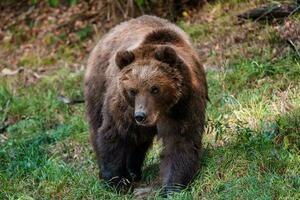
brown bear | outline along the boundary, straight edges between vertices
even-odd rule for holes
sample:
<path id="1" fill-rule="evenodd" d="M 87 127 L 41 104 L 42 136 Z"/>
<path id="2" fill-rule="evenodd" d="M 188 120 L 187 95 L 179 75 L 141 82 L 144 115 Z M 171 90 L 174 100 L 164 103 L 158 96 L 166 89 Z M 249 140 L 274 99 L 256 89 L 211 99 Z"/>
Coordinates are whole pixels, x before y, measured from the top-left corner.
<path id="1" fill-rule="evenodd" d="M 206 78 L 204 70 L 187 34 L 175 25 L 163 19 L 152 16 L 142 16 L 122 23 L 114 28 L 103 37 L 90 54 L 85 79 L 85 98 L 91 135 L 90 139 L 97 157 L 101 177 L 110 182 L 116 184 L 125 179 L 137 181 L 141 178 L 141 170 L 146 153 L 156 135 L 163 143 L 163 149 L 160 170 L 160 177 L 166 193 L 180 189 L 176 186 L 186 186 L 192 179 L 198 169 L 202 135 L 205 119 L 205 110 L 208 97 Z"/>

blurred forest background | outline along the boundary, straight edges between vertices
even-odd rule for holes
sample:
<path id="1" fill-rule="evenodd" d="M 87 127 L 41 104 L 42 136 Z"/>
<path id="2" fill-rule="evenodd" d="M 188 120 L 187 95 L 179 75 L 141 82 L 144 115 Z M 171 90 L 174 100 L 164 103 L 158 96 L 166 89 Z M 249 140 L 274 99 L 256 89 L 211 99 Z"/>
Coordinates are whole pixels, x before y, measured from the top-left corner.
<path id="1" fill-rule="evenodd" d="M 160 141 L 156 141 L 145 162 L 142 182 L 136 185 L 133 193 L 119 194 L 98 178 L 98 171 L 93 152 L 88 141 L 88 133 L 83 104 L 67 105 L 58 98 L 62 95 L 76 99 L 83 99 L 83 77 L 87 56 L 100 38 L 111 28 L 122 21 L 145 14 L 156 15 L 170 20 L 179 26 L 190 35 L 206 70 L 209 87 L 210 102 L 207 111 L 207 119 L 201 168 L 195 180 L 187 190 L 175 195 L 172 199 L 300 199 L 300 38 L 300 0 L 168 0 L 164 1 L 148 0 L 1 0 L 0 5 L 0 199 L 159 199 L 158 169 L 159 153 L 161 149 Z"/>

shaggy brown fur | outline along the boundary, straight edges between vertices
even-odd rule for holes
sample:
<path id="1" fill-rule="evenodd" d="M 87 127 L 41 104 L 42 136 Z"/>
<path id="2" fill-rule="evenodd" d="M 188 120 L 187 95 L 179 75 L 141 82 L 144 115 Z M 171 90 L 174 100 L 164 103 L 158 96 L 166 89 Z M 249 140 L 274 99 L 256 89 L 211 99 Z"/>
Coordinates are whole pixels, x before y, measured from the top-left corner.
<path id="1" fill-rule="evenodd" d="M 89 57 L 87 71 L 85 77 L 85 97 L 90 128 L 92 145 L 96 153 L 101 174 L 103 178 L 116 184 L 123 178 L 131 180 L 139 180 L 141 176 L 141 168 L 147 151 L 150 146 L 155 135 L 162 139 L 164 147 L 161 164 L 160 177 L 166 192 L 176 190 L 176 185 L 185 186 L 191 181 L 198 168 L 199 155 L 201 147 L 201 141 L 204 125 L 207 96 L 207 87 L 205 74 L 195 50 L 192 46 L 189 38 L 181 29 L 165 20 L 151 16 L 143 16 L 123 23 L 117 26 L 104 36 L 94 49 Z"/>

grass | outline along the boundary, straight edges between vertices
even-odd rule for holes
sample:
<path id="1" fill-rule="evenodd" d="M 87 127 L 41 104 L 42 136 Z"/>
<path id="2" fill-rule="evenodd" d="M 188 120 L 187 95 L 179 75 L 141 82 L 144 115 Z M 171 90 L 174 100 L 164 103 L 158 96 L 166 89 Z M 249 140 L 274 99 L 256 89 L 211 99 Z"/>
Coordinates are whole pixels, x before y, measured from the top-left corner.
<path id="1" fill-rule="evenodd" d="M 207 70 L 210 101 L 207 111 L 207 123 L 204 139 L 204 145 L 201 168 L 195 180 L 187 190 L 174 195 L 173 199 L 300 199 L 300 95 L 300 63 L 290 49 L 272 61 L 269 59 L 272 45 L 276 41 L 271 24 L 260 25 L 259 31 L 265 43 L 262 47 L 255 43 L 244 51 L 255 52 L 250 58 L 234 53 L 219 70 Z M 57 100 L 57 95 L 61 93 L 71 97 L 82 97 L 82 84 L 83 72 L 69 68 L 70 61 L 62 65 L 63 55 L 59 51 L 54 57 L 59 59 L 56 63 L 58 69 L 34 84 L 24 87 L 22 74 L 17 76 L 1 77 L 0 84 L 0 130 L 5 122 L 10 122 L 10 126 L 0 136 L 0 199 L 134 199 L 133 194 L 120 194 L 108 187 L 103 181 L 98 179 L 98 171 L 93 153 L 88 140 L 88 129 L 84 113 L 84 105 L 66 106 Z M 153 185 L 155 190 L 149 199 L 160 199 L 157 186 L 159 154 L 161 147 L 158 142 L 148 154 L 145 164 L 142 185 Z M 231 23 L 222 18 L 222 23 L 217 19 L 211 23 L 221 26 L 218 33 L 209 26 L 202 29 L 203 25 L 181 24 L 186 31 L 192 33 L 194 41 L 203 42 L 209 33 L 213 40 L 217 34 L 224 35 L 228 30 L 222 30 L 223 23 Z M 22 64 L 31 67 L 41 62 L 48 62 L 47 57 L 40 58 L 34 55 L 28 55 Z M 221 12 L 222 2 L 211 5 Z M 254 36 L 248 37 L 243 44 L 251 42 Z M 75 51 L 69 47 L 62 47 L 70 52 Z M 208 58 L 213 60 L 215 55 L 213 52 Z M 258 57 L 259 48 L 265 48 Z M 250 26 L 257 26 L 250 21 Z M 238 25 L 231 29 L 236 30 Z"/>

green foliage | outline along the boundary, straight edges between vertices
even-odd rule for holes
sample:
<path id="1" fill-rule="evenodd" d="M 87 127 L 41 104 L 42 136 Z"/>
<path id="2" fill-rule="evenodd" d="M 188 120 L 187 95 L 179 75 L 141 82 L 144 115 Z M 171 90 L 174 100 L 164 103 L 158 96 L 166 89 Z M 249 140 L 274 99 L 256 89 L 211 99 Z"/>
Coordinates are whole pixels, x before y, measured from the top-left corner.
<path id="1" fill-rule="evenodd" d="M 54 8 L 60 6 L 58 5 L 62 4 L 62 1 L 60 0 L 48 0 L 48 2 L 49 6 L 54 7 Z M 67 1 L 68 5 L 72 6 L 77 4 L 78 2 L 78 0 L 67 0 L 66 3 Z M 32 0 L 32 3 L 35 4 L 36 4 L 38 0 Z"/>
<path id="2" fill-rule="evenodd" d="M 271 84 L 272 82 L 274 88 L 285 88 L 289 85 L 291 81 L 295 80 L 296 77 L 300 76 L 299 65 L 290 54 L 289 57 L 285 59 L 278 59 L 275 63 L 247 60 L 236 61 L 232 64 L 232 68 L 228 66 L 227 70 L 225 74 L 225 82 L 229 85 L 229 89 L 239 89 L 247 87 L 252 88 L 250 87 L 255 87 L 260 83 L 267 83 Z M 272 81 L 281 77 L 281 81 L 277 82 Z M 238 75 L 239 79 L 235 79 Z"/>
<path id="3" fill-rule="evenodd" d="M 200 38 L 205 37 L 209 32 L 208 26 L 203 25 L 199 24 L 195 25 L 188 24 L 183 21 L 179 21 L 181 22 L 178 22 L 178 25 L 189 34 L 189 35 L 195 42 Z"/>
<path id="4" fill-rule="evenodd" d="M 71 5 L 72 6 L 77 4 L 78 2 L 78 0 L 68 0 L 70 6 Z"/>
<path id="5" fill-rule="evenodd" d="M 143 7 L 145 3 L 145 0 L 135 0 L 136 4 L 140 7 Z"/>
<path id="6" fill-rule="evenodd" d="M 93 30 L 91 26 L 87 25 L 87 26 L 76 32 L 76 34 L 79 39 L 80 41 L 81 39 L 81 41 L 86 39 L 90 37 L 93 32 Z"/>
<path id="7" fill-rule="evenodd" d="M 59 0 L 48 0 L 49 5 L 52 7 L 57 7 L 59 4 Z"/>
<path id="8" fill-rule="evenodd" d="M 296 109 L 288 113 L 283 116 L 279 116 L 276 121 L 277 125 L 277 129 L 278 133 L 276 143 L 281 144 L 284 149 L 289 150 L 296 153 L 300 151 L 300 110 Z"/>
<path id="9" fill-rule="evenodd" d="M 37 4 L 38 2 L 38 0 L 31 0 L 32 5 L 33 4 Z"/>

